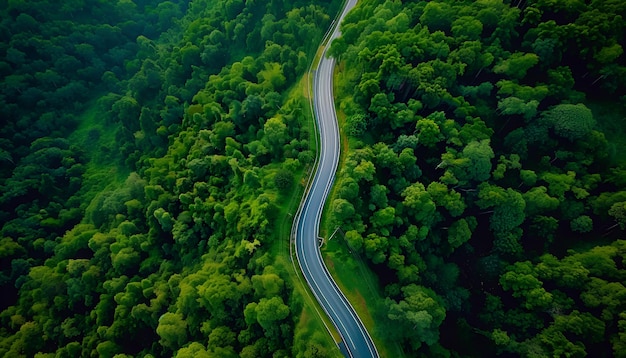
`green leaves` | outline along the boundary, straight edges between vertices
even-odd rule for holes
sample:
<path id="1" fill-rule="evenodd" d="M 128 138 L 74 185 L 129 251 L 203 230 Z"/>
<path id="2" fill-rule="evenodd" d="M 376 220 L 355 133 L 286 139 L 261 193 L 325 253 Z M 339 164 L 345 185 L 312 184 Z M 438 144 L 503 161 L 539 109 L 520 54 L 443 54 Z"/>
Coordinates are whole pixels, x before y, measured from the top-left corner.
<path id="1" fill-rule="evenodd" d="M 413 215 L 413 219 L 428 226 L 433 220 L 436 210 L 436 206 L 432 198 L 431 194 L 427 191 L 422 183 L 418 182 L 411 185 L 402 192 L 404 199 L 403 203 L 410 211 Z"/>
<path id="2" fill-rule="evenodd" d="M 543 113 L 543 119 L 545 120 L 553 126 L 556 134 L 571 141 L 573 141 L 581 139 L 591 132 L 595 124 L 595 121 L 591 110 L 581 103 L 577 104 L 562 104 L 555 106 Z"/>
<path id="3" fill-rule="evenodd" d="M 388 309 L 387 317 L 391 320 L 394 327 L 389 330 L 401 338 L 409 341 L 413 349 L 417 349 L 424 343 L 431 345 L 435 344 L 439 337 L 438 327 L 443 321 L 446 315 L 446 312 L 439 297 L 431 290 L 414 284 L 410 284 L 402 289 L 402 300 L 395 301 L 388 298 L 386 302 Z"/>
<path id="4" fill-rule="evenodd" d="M 351 219 L 355 212 L 354 206 L 351 203 L 344 199 L 335 199 L 333 202 L 333 211 L 336 219 L 342 222 L 349 221 L 347 220 Z"/>
<path id="5" fill-rule="evenodd" d="M 539 62 L 539 56 L 533 53 L 529 53 L 515 52 L 509 57 L 499 62 L 493 69 L 494 73 L 503 74 L 515 79 L 521 79 L 526 76 L 527 71 Z"/>
<path id="6" fill-rule="evenodd" d="M 472 235 L 472 232 L 467 221 L 465 219 L 461 219 L 454 222 L 450 227 L 448 231 L 448 242 L 453 249 L 455 249 L 459 247 L 470 239 Z"/>
<path id="7" fill-rule="evenodd" d="M 166 347 L 175 350 L 182 346 L 187 340 L 187 324 L 183 319 L 182 315 L 174 313 L 168 312 L 160 316 L 158 326 L 156 330 L 158 335 L 161 337 L 160 343 Z"/>
<path id="8" fill-rule="evenodd" d="M 259 302 L 255 309 L 256 314 L 256 318 L 258 322 L 264 329 L 269 330 L 276 322 L 285 319 L 289 315 L 290 311 L 289 307 L 285 305 L 282 299 L 277 296 L 270 298 L 262 298 Z"/>

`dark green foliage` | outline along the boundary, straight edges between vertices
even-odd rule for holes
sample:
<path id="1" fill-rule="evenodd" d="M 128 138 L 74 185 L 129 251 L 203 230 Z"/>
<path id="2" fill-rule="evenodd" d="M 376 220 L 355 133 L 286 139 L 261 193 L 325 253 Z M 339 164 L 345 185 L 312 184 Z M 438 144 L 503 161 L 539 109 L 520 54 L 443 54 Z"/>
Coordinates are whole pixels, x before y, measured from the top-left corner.
<path id="1" fill-rule="evenodd" d="M 544 119 L 554 126 L 555 133 L 558 135 L 571 141 L 579 140 L 589 135 L 595 123 L 592 112 L 583 104 L 571 105 L 573 104 L 562 104 L 552 108 L 544 113 Z"/>
<path id="2" fill-rule="evenodd" d="M 293 185 L 294 177 L 293 172 L 287 169 L 280 169 L 275 175 L 274 180 L 276 187 L 281 191 L 286 191 Z"/>
<path id="3" fill-rule="evenodd" d="M 334 217 L 345 229 L 351 247 L 364 253 L 394 302 L 391 320 L 406 331 L 417 330 L 420 313 L 403 316 L 399 312 L 404 290 L 417 283 L 430 288 L 452 318 L 442 324 L 456 325 L 459 316 L 476 332 L 493 343 L 492 347 L 478 347 L 469 355 L 456 336 L 432 326 L 414 336 L 433 337 L 440 333 L 448 345 L 442 348 L 437 338 L 416 343 L 417 338 L 403 341 L 408 356 L 431 355 L 448 348 L 451 355 L 490 356 L 496 352 L 525 356 L 554 355 L 617 354 L 624 341 L 616 320 L 598 320 L 598 308 L 577 300 L 589 281 L 566 278 L 565 270 L 546 278 L 541 276 L 541 256 L 548 252 L 560 257 L 580 245 L 580 254 L 567 256 L 568 266 L 590 268 L 584 247 L 620 238 L 623 227 L 624 183 L 618 168 L 611 168 L 609 147 L 622 142 L 609 143 L 599 129 L 609 119 L 595 109 L 597 98 L 618 117 L 625 85 L 616 80 L 624 72 L 623 59 L 625 7 L 614 2 L 494 1 L 457 2 L 444 0 L 399 2 L 379 0 L 360 3 L 342 26 L 343 37 L 331 44 L 331 52 L 340 59 L 342 105 L 347 117 L 344 128 L 352 145 L 338 179 L 338 197 L 333 200 Z M 395 166 L 384 167 L 377 155 L 383 147 L 392 148 L 398 159 Z M 457 267 L 462 274 L 443 280 L 444 273 L 451 272 L 442 261 Z M 423 310 L 430 315 L 438 310 L 434 307 Z M 367 132 L 360 130 L 366 117 Z"/>

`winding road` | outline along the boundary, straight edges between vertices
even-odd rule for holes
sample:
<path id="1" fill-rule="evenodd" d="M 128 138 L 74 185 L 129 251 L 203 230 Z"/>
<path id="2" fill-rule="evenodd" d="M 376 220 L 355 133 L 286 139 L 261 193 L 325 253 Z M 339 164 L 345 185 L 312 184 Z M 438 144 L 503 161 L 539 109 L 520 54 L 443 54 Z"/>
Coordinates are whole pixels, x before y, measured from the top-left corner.
<path id="1" fill-rule="evenodd" d="M 360 319 L 329 273 L 322 259 L 318 241 L 320 220 L 325 202 L 334 180 L 340 153 L 340 141 L 333 94 L 333 70 L 336 60 L 326 57 L 325 50 L 314 77 L 314 109 L 320 136 L 320 151 L 317 168 L 314 178 L 295 219 L 295 244 L 296 256 L 305 279 L 317 300 L 335 325 L 341 337 L 340 348 L 347 357 L 379 357 L 376 347 Z M 336 24 L 340 24 L 347 12 L 356 4 L 357 0 L 347 0 L 341 15 L 336 19 Z M 328 44 L 339 35 L 339 25 L 332 30 Z"/>

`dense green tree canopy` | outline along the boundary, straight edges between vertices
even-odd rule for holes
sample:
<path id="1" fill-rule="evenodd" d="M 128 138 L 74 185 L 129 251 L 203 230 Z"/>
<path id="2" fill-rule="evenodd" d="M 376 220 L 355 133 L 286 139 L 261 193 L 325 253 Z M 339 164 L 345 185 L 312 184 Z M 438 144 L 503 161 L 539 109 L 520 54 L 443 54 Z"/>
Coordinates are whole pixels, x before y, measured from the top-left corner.
<path id="1" fill-rule="evenodd" d="M 2 124 L 0 128 L 0 322 L 0 356 L 72 356 L 325 357 L 340 356 L 289 273 L 288 226 L 314 161 L 315 144 L 304 75 L 341 2 L 209 0 L 135 1 L 10 1 L 0 4 L 0 59 Z M 329 234 L 338 224 L 350 251 L 342 252 L 344 240 L 332 240 L 326 260 L 353 275 L 374 272 L 364 283 L 376 302 L 357 298 L 360 311 L 366 301 L 373 334 L 394 341 L 380 351 L 390 356 L 623 356 L 626 346 L 624 270 L 626 193 L 622 156 L 626 66 L 624 60 L 626 7 L 621 1 L 361 0 L 341 26 L 343 35 L 329 46 L 337 62 L 335 93 L 344 140 L 342 162 L 320 235 Z"/>
<path id="2" fill-rule="evenodd" d="M 335 220 L 350 226 L 345 236 L 352 249 L 362 252 L 380 278 L 390 315 L 380 315 L 381 325 L 415 332 L 437 312 L 436 307 L 412 311 L 405 295 L 417 284 L 432 290 L 432 294 L 442 300 L 446 315 L 439 329 L 432 325 L 419 335 L 436 339 L 416 342 L 417 338 L 402 341 L 406 355 L 443 356 L 494 356 L 498 354 L 550 356 L 602 354 L 616 355 L 622 336 L 617 317 L 600 318 L 600 310 L 581 301 L 580 297 L 589 287 L 588 271 L 611 266 L 593 245 L 607 245 L 623 236 L 623 183 L 618 153 L 625 134 L 618 123 L 624 115 L 624 85 L 616 80 L 623 71 L 623 24 L 626 8 L 614 2 L 500 1 L 453 2 L 448 0 L 399 2 L 382 0 L 359 3 L 342 24 L 343 36 L 331 45 L 331 51 L 339 60 L 336 93 L 346 117 L 346 168 L 354 168 L 361 163 L 370 170 L 341 170 L 339 196 L 351 204 L 348 218 L 335 211 Z M 399 173 L 371 158 L 384 146 L 396 152 L 402 169 Z M 605 287 L 615 287 L 607 280 L 593 283 Z"/>
<path id="3" fill-rule="evenodd" d="M 58 4 L 42 0 L 27 3 L 11 1 L 0 6 L 3 45 L 0 72 L 5 79 L 0 87 L 0 107 L 6 120 L 0 128 L 0 213 L 1 311 L 0 356 L 178 356 L 182 357 L 303 356 L 311 348 L 302 343 L 312 330 L 305 326 L 296 331 L 296 319 L 303 310 L 301 298 L 289 281 L 284 249 L 275 251 L 277 241 L 287 243 L 276 229 L 288 211 L 286 202 L 301 189 L 300 176 L 314 160 L 314 142 L 308 124 L 307 103 L 303 93 L 290 91 L 303 76 L 339 3 L 227 1 L 217 6 L 210 0 L 178 1 L 69 1 Z M 315 347 L 325 347 L 327 338 L 316 337 Z M 339 352 L 323 348 L 327 357 Z"/>

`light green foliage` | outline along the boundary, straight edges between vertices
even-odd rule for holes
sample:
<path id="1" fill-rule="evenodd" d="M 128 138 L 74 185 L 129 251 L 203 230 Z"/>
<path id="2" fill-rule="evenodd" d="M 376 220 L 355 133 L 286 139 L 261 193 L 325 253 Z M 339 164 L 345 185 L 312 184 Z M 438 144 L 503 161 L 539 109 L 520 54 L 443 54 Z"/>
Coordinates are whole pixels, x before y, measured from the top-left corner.
<path id="1" fill-rule="evenodd" d="M 444 184 L 437 182 L 432 182 L 427 186 L 427 191 L 431 196 L 433 200 L 437 205 L 446 208 L 452 217 L 457 217 L 463 214 L 466 207 L 466 205 L 460 193 L 455 191 L 454 189 L 450 189 Z"/>
<path id="2" fill-rule="evenodd" d="M 563 201 L 566 193 L 571 190 L 572 186 L 575 182 L 575 178 L 576 172 L 570 171 L 565 174 L 559 174 L 548 172 L 544 173 L 541 177 L 542 180 L 548 183 L 548 193 L 553 196 L 557 197 L 561 201 Z"/>
<path id="3" fill-rule="evenodd" d="M 216 5 L 209 1 L 64 1 L 57 10 L 52 2 L 8 1 L 2 10 L 5 58 L 0 61 L 0 99 L 5 120 L 0 141 L 0 256 L 5 263 L 0 273 L 0 289 L 11 301 L 1 314 L 0 356 L 162 356 L 331 356 L 320 333 L 293 332 L 301 304 L 282 275 L 275 245 L 283 199 L 296 186 L 293 175 L 312 162 L 313 131 L 304 124 L 308 108 L 300 90 L 286 93 L 304 73 L 338 3 L 228 0 Z M 377 327 L 405 356 L 590 356 L 599 351 L 621 357 L 626 346 L 623 276 L 624 243 L 611 241 L 624 228 L 624 180 L 612 167 L 619 156 L 621 130 L 611 119 L 620 117 L 619 96 L 624 93 L 623 38 L 624 5 L 618 1 L 561 1 L 505 2 L 501 0 L 405 2 L 378 0 L 360 3 L 349 15 L 330 51 L 338 61 L 335 95 L 346 115 L 345 133 L 353 135 L 330 209 L 346 231 L 346 240 L 376 272 L 384 272 L 386 304 L 368 306 Z M 479 332 L 495 342 L 471 346 Z M 442 330 L 445 308 L 456 313 L 451 319 Z"/>
<path id="4" fill-rule="evenodd" d="M 520 171 L 520 178 L 522 181 L 524 185 L 531 186 L 535 185 L 535 184 L 537 180 L 537 175 L 534 171 L 530 170 L 522 169 Z"/>
<path id="5" fill-rule="evenodd" d="M 606 65 L 612 63 L 623 54 L 624 51 L 621 45 L 616 43 L 609 46 L 604 47 L 598 52 L 593 57 L 601 64 Z"/>
<path id="6" fill-rule="evenodd" d="M 154 216 L 158 221 L 164 231 L 171 231 L 172 228 L 174 223 L 174 220 L 169 213 L 162 208 L 158 208 L 158 209 L 154 211 Z"/>
<path id="7" fill-rule="evenodd" d="M 427 191 L 422 183 L 417 182 L 405 189 L 402 194 L 404 198 L 403 202 L 406 207 L 411 210 L 412 218 L 418 222 L 427 225 L 429 225 L 433 219 L 436 210 L 436 206 L 432 198 L 431 194 Z"/>
<path id="8" fill-rule="evenodd" d="M 252 276 L 251 280 L 255 293 L 259 297 L 269 297 L 278 296 L 281 292 L 284 286 L 284 282 L 277 274 L 270 272 L 274 270 L 269 266 L 265 268 L 265 273 L 261 275 L 256 275 Z"/>
<path id="9" fill-rule="evenodd" d="M 521 85 L 514 81 L 510 80 L 501 80 L 496 83 L 498 90 L 498 95 L 508 98 L 515 98 L 525 103 L 529 104 L 533 103 L 537 104 L 543 100 L 550 92 L 549 87 L 545 85 L 529 86 L 525 85 Z M 535 109 L 536 111 L 536 104 Z"/>
<path id="10" fill-rule="evenodd" d="M 528 102 L 524 102 L 523 100 L 516 97 L 508 97 L 501 99 L 498 103 L 498 110 L 500 110 L 502 114 L 507 115 L 520 115 L 526 120 L 530 120 L 536 115 L 539 102 L 535 100 L 532 100 Z"/>
<path id="11" fill-rule="evenodd" d="M 552 197 L 547 194 L 547 188 L 543 186 L 538 186 L 532 188 L 527 192 L 523 194 L 523 198 L 526 203 L 525 211 L 528 216 L 532 216 L 542 214 L 549 211 L 556 209 L 560 203 L 558 199 Z"/>
<path id="12" fill-rule="evenodd" d="M 495 329 L 491 334 L 491 338 L 497 346 L 507 346 L 510 344 L 511 340 L 507 332 L 503 331 L 500 329 Z"/>
<path id="13" fill-rule="evenodd" d="M 443 139 L 443 135 L 441 133 L 438 125 L 433 120 L 425 118 L 427 119 L 421 119 L 417 121 L 416 127 L 418 143 L 430 148 L 434 147 L 438 143 Z"/>
<path id="14" fill-rule="evenodd" d="M 158 335 L 161 337 L 160 343 L 164 346 L 174 350 L 183 346 L 187 339 L 187 324 L 183 319 L 182 315 L 168 312 L 160 316 L 158 326 L 156 330 Z"/>
<path id="15" fill-rule="evenodd" d="M 345 233 L 345 238 L 348 244 L 352 249 L 359 251 L 363 245 L 363 239 L 361 235 L 355 230 L 350 230 Z"/>
<path id="16" fill-rule="evenodd" d="M 543 283 L 537 279 L 536 274 L 530 263 L 531 262 L 516 262 L 511 269 L 500 277 L 500 283 L 504 289 L 512 291 L 513 296 L 519 298 L 525 298 L 524 306 L 529 310 L 537 308 L 545 308 L 550 305 L 553 299 L 552 295 L 543 288 Z"/>
<path id="17" fill-rule="evenodd" d="M 285 76 L 283 75 L 281 65 L 278 63 L 270 63 L 264 63 L 264 70 L 260 71 L 258 75 L 260 84 L 273 90 L 281 90 L 286 80 Z"/>
<path id="18" fill-rule="evenodd" d="M 451 30 L 454 37 L 461 41 L 474 40 L 479 39 L 481 34 L 483 30 L 483 24 L 477 19 L 472 16 L 461 16 L 452 22 Z"/>
<path id="19" fill-rule="evenodd" d="M 500 74 L 504 74 L 511 77 L 516 79 L 520 79 L 526 76 L 527 71 L 534 66 L 539 62 L 539 56 L 533 53 L 527 53 L 515 52 L 509 57 L 503 60 L 496 65 L 493 69 L 494 72 Z"/>
<path id="20" fill-rule="evenodd" d="M 384 262 L 387 257 L 387 251 L 389 242 L 387 238 L 383 236 L 380 236 L 374 233 L 367 236 L 364 240 L 364 247 L 367 257 L 371 259 L 373 263 L 379 264 Z"/>
<path id="21" fill-rule="evenodd" d="M 395 222 L 395 209 L 392 207 L 386 207 L 375 212 L 371 220 L 374 227 L 380 229 L 385 228 L 391 225 Z"/>
<path id="22" fill-rule="evenodd" d="M 373 163 L 367 160 L 361 160 L 353 169 L 353 175 L 355 179 L 360 180 L 372 181 L 376 169 Z"/>
<path id="23" fill-rule="evenodd" d="M 288 316 L 290 311 L 288 306 L 285 305 L 282 299 L 278 296 L 273 297 L 268 299 L 263 297 L 259 302 L 255 309 L 256 314 L 256 318 L 258 322 L 264 329 L 268 330 L 279 321 L 283 320 Z"/>
<path id="24" fill-rule="evenodd" d="M 612 216 L 618 224 L 622 230 L 626 228 L 626 201 L 624 202 L 619 202 L 612 205 L 608 212 L 608 214 Z"/>
<path id="25" fill-rule="evenodd" d="M 201 358 L 208 358 L 212 357 L 210 353 L 208 353 L 203 345 L 197 342 L 193 342 L 188 346 L 184 347 L 178 350 L 175 356 L 177 358 L 192 358 L 196 357 Z"/>

